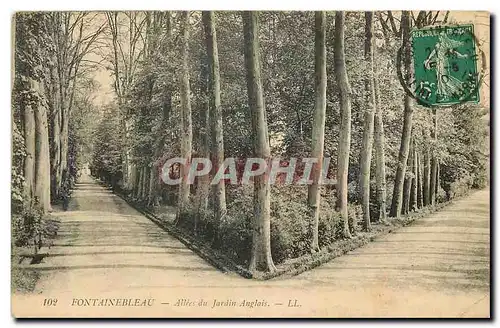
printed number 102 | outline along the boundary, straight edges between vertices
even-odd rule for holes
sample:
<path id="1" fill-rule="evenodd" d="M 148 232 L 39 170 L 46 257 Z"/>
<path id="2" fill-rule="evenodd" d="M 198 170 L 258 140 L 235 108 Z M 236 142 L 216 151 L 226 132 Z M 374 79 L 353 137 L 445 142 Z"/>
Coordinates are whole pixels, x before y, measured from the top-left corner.
<path id="1" fill-rule="evenodd" d="M 54 298 L 55 299 L 49 298 L 48 299 L 44 299 L 43 304 L 43 306 L 56 306 L 58 300 Z"/>

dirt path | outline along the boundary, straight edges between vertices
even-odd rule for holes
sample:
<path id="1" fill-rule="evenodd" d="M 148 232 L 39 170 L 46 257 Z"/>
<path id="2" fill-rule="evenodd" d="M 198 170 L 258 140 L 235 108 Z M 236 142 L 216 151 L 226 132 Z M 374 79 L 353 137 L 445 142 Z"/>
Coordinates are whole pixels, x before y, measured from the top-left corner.
<path id="1" fill-rule="evenodd" d="M 74 201 L 68 212 L 62 213 L 60 231 L 50 254 L 42 263 L 30 266 L 43 273 L 36 289 L 37 297 L 16 294 L 13 299 L 13 310 L 17 315 L 62 316 L 137 316 L 141 317 L 202 316 L 261 316 L 396 317 L 489 316 L 489 233 L 490 229 L 489 190 L 479 191 L 412 225 L 380 238 L 366 246 L 291 279 L 279 279 L 263 282 L 249 280 L 219 272 L 116 196 L 89 178 L 84 178 L 74 193 Z M 149 298 L 156 300 L 153 307 L 96 307 L 74 306 L 75 299 L 112 297 Z M 39 302 L 48 297 L 58 297 L 58 305 L 51 308 L 41 307 Z M 207 306 L 190 305 L 175 306 L 181 298 L 198 304 L 200 300 L 207 301 Z M 243 301 L 256 302 L 254 306 L 237 306 Z M 227 306 L 213 306 L 214 301 L 227 302 Z"/>
<path id="2" fill-rule="evenodd" d="M 196 280 L 223 275 L 187 248 L 182 243 L 162 230 L 155 224 L 131 207 L 122 199 L 98 184 L 91 177 L 83 177 L 74 192 L 69 210 L 57 214 L 61 219 L 61 224 L 56 241 L 48 251 L 50 256 L 36 266 L 40 271 L 50 273 L 36 286 L 36 292 L 61 292 L 68 291 L 77 292 L 81 290 L 87 292 L 120 291 L 124 289 L 153 286 L 159 282 L 173 281 L 177 284 L 191 284 Z"/>

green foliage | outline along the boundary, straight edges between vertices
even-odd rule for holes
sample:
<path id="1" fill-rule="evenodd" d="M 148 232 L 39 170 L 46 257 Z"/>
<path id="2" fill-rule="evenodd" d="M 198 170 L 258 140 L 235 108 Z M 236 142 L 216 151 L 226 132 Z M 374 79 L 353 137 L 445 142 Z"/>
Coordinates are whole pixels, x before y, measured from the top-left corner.
<path id="1" fill-rule="evenodd" d="M 37 204 L 33 205 L 27 204 L 29 203 L 24 203 L 21 212 L 12 216 L 12 229 L 11 233 L 12 243 L 16 246 L 23 246 L 33 244 L 34 238 L 41 233 L 42 221 L 43 212 Z"/>
<path id="2" fill-rule="evenodd" d="M 92 160 L 91 169 L 94 175 L 113 185 L 117 185 L 118 181 L 120 181 L 122 174 L 122 136 L 116 107 L 108 107 L 102 119 L 97 128 L 95 139 L 93 156 Z"/>
<path id="3" fill-rule="evenodd" d="M 198 227 L 197 236 L 223 252 L 240 265 L 249 265 L 252 240 L 253 200 L 253 186 L 230 186 L 228 190 L 228 213 L 223 217 L 217 231 L 216 222 L 213 212 L 209 211 L 200 215 L 192 204 L 188 205 L 185 212 L 180 216 L 181 227 L 188 233 L 193 234 L 195 216 L 200 219 Z M 303 187 L 291 186 L 272 186 L 271 213 L 271 253 L 276 264 L 308 254 L 310 250 L 309 209 L 306 202 L 307 189 Z M 343 239 L 343 230 L 344 224 L 340 216 L 328 199 L 324 198 L 322 202 L 322 208 L 320 213 L 319 230 L 320 247 L 327 246 L 338 240 Z M 361 207 L 356 205 L 349 205 L 348 209 L 350 233 L 355 234 L 361 230 Z M 215 237 L 219 231 L 217 240 Z"/>
<path id="4" fill-rule="evenodd" d="M 309 252 L 311 235 L 309 229 L 310 224 L 308 218 L 310 214 L 306 201 L 307 197 L 304 186 L 299 188 L 291 186 L 275 186 L 272 190 L 273 196 L 271 202 L 271 252 L 275 263 L 280 263 L 287 259 L 299 257 Z"/>
<path id="5" fill-rule="evenodd" d="M 23 167 L 24 159 L 26 155 L 26 151 L 23 137 L 19 131 L 16 122 L 13 122 L 12 137 L 12 157 L 11 180 L 11 207 L 13 213 L 18 213 L 22 211 L 22 208 L 25 201 L 24 189 L 24 185 L 25 181 L 23 173 Z"/>
<path id="6" fill-rule="evenodd" d="M 449 199 L 455 195 L 461 195 L 469 188 L 483 188 L 488 184 L 489 156 L 489 129 L 488 122 L 489 118 L 488 111 L 469 104 L 464 104 L 442 113 L 441 120 L 445 126 L 438 137 L 442 144 L 440 155 L 442 159 L 441 170 L 441 184 Z"/>

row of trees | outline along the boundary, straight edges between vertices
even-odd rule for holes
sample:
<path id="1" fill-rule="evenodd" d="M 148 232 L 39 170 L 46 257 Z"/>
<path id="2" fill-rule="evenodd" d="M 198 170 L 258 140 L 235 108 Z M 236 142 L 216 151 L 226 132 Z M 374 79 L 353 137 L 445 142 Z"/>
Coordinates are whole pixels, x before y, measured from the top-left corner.
<path id="1" fill-rule="evenodd" d="M 275 263 L 309 252 L 315 252 L 338 237 L 350 238 L 358 229 L 356 212 L 360 212 L 363 230 L 370 230 L 373 222 L 386 220 L 387 214 L 396 217 L 460 194 L 470 187 L 481 187 L 486 181 L 487 147 L 483 115 L 476 105 L 464 105 L 432 111 L 418 104 L 404 91 L 398 78 L 398 67 L 408 82 L 411 74 L 410 29 L 452 21 L 448 12 L 339 12 L 136 12 L 19 14 L 16 26 L 16 40 L 16 77 L 14 87 L 14 142 L 15 180 L 22 186 L 21 197 L 38 194 L 46 211 L 50 208 L 50 198 L 56 199 L 69 166 L 76 175 L 78 158 L 85 158 L 91 152 L 93 174 L 161 212 L 166 204 L 177 206 L 177 224 L 217 248 L 230 253 L 253 271 L 274 271 Z M 221 183 L 213 186 L 209 183 L 226 157 L 290 158 L 315 157 L 320 160 L 313 167 L 310 186 L 271 186 L 264 175 L 254 179 L 253 189 Z M 194 186 L 187 184 L 187 170 L 181 165 L 180 174 L 184 179 L 178 189 L 161 183 L 161 167 L 167 158 L 180 157 L 204 157 L 212 159 L 213 169 L 210 176 L 198 177 Z M 113 80 L 114 100 L 104 108 L 96 108 L 90 96 L 95 89 L 91 74 L 97 69 L 100 74 L 109 73 Z M 338 181 L 336 186 L 320 186 L 319 181 L 323 156 L 337 158 L 330 172 Z M 27 105 L 26 99 L 41 99 L 34 105 Z"/>
<path id="2" fill-rule="evenodd" d="M 456 167 L 448 160 L 456 147 L 452 135 L 465 132 L 457 122 L 457 112 L 478 110 L 474 107 L 460 106 L 456 109 L 431 110 L 420 106 L 403 90 L 397 77 L 398 64 L 408 82 L 412 71 L 410 28 L 449 22 L 449 12 L 387 12 L 339 13 L 275 12 L 216 13 L 211 12 L 119 13 L 106 14 L 113 34 L 113 68 L 118 105 L 129 143 L 123 148 L 123 185 L 137 199 L 148 205 L 157 205 L 173 196 L 177 207 L 177 224 L 186 226 L 195 234 L 203 234 L 204 221 L 211 220 L 209 238 L 215 247 L 221 247 L 223 225 L 235 218 L 234 207 L 239 202 L 234 195 L 243 187 L 225 186 L 222 182 L 211 188 L 208 175 L 198 179 L 195 188 L 187 184 L 187 170 L 181 166 L 182 183 L 177 191 L 161 185 L 158 176 L 165 158 L 179 155 L 189 161 L 194 156 L 212 158 L 214 168 L 221 167 L 224 157 L 316 157 L 337 154 L 335 190 L 326 190 L 318 184 L 322 160 L 314 165 L 307 195 L 308 215 L 299 219 L 307 222 L 307 249 L 314 252 L 320 249 L 320 227 L 322 203 L 333 199 L 342 222 L 342 236 L 350 238 L 352 230 L 349 224 L 349 203 L 361 204 L 364 230 L 370 230 L 372 221 L 386 220 L 386 214 L 396 217 L 436 203 L 444 190 L 451 198 L 453 184 L 467 175 L 474 175 L 476 185 L 480 185 L 484 167 L 473 173 L 459 174 L 455 179 L 443 181 L 444 171 L 463 170 L 463 162 Z M 264 175 L 254 180 L 251 233 L 251 253 L 248 264 L 252 271 L 275 269 L 272 251 L 275 231 L 271 227 L 277 216 L 272 214 L 273 192 Z M 293 192 L 288 201 L 304 202 L 303 196 Z M 128 55 L 123 57 L 122 48 L 143 50 Z M 439 131 L 440 121 L 454 127 L 446 131 Z M 127 81 L 127 88 L 122 92 L 115 81 Z M 477 129 L 482 130 L 479 118 L 485 112 L 475 115 Z M 400 48 L 403 55 L 400 63 L 396 58 Z M 478 164 L 485 159 L 470 159 Z M 363 59 L 356 55 L 364 51 Z M 482 131 L 478 139 L 485 139 Z"/>
<path id="3" fill-rule="evenodd" d="M 99 37 L 104 29 L 104 25 L 96 25 L 96 14 L 86 13 L 71 13 L 53 12 L 51 13 L 18 13 L 15 17 L 16 26 L 15 35 L 15 71 L 13 87 L 13 118 L 14 132 L 22 135 L 22 143 L 14 145 L 14 149 L 24 149 L 25 156 L 12 166 L 23 177 L 22 194 L 23 202 L 30 204 L 37 203 L 44 212 L 51 211 L 51 202 L 59 198 L 62 186 L 76 173 L 74 169 L 75 156 L 71 156 L 70 118 L 76 101 L 84 101 L 89 87 L 88 74 L 94 69 L 94 65 L 88 63 L 85 57 L 99 47 Z"/>
<path id="4" fill-rule="evenodd" d="M 99 46 L 99 39 L 105 28 L 104 24 L 96 25 L 96 14 L 92 13 L 33 12 L 15 14 L 14 63 L 12 102 L 13 159 L 12 164 L 12 200 L 15 243 L 21 244 L 28 241 L 30 237 L 39 228 L 41 216 L 52 210 L 52 204 L 59 201 L 62 193 L 67 191 L 75 180 L 77 172 L 77 163 L 81 157 L 81 150 L 91 145 L 87 133 L 83 133 L 85 122 L 93 106 L 90 96 L 95 87 L 93 80 L 90 76 L 96 66 L 86 58 Z"/>

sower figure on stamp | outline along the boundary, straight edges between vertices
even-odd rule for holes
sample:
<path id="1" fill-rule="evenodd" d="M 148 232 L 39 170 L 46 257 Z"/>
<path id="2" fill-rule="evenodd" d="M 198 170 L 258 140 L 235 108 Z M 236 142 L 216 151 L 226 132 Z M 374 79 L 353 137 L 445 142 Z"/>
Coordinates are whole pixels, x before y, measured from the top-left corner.
<path id="1" fill-rule="evenodd" d="M 462 45 L 464 42 L 453 40 L 444 35 L 439 35 L 439 41 L 436 43 L 434 48 L 424 62 L 424 66 L 428 71 L 434 67 L 436 71 L 437 87 L 437 97 L 444 97 L 455 94 L 460 94 L 460 90 L 462 89 L 462 82 L 450 74 L 450 70 L 458 70 L 457 64 L 451 61 L 452 57 L 459 58 L 467 58 L 469 55 L 459 53 L 455 48 Z"/>

